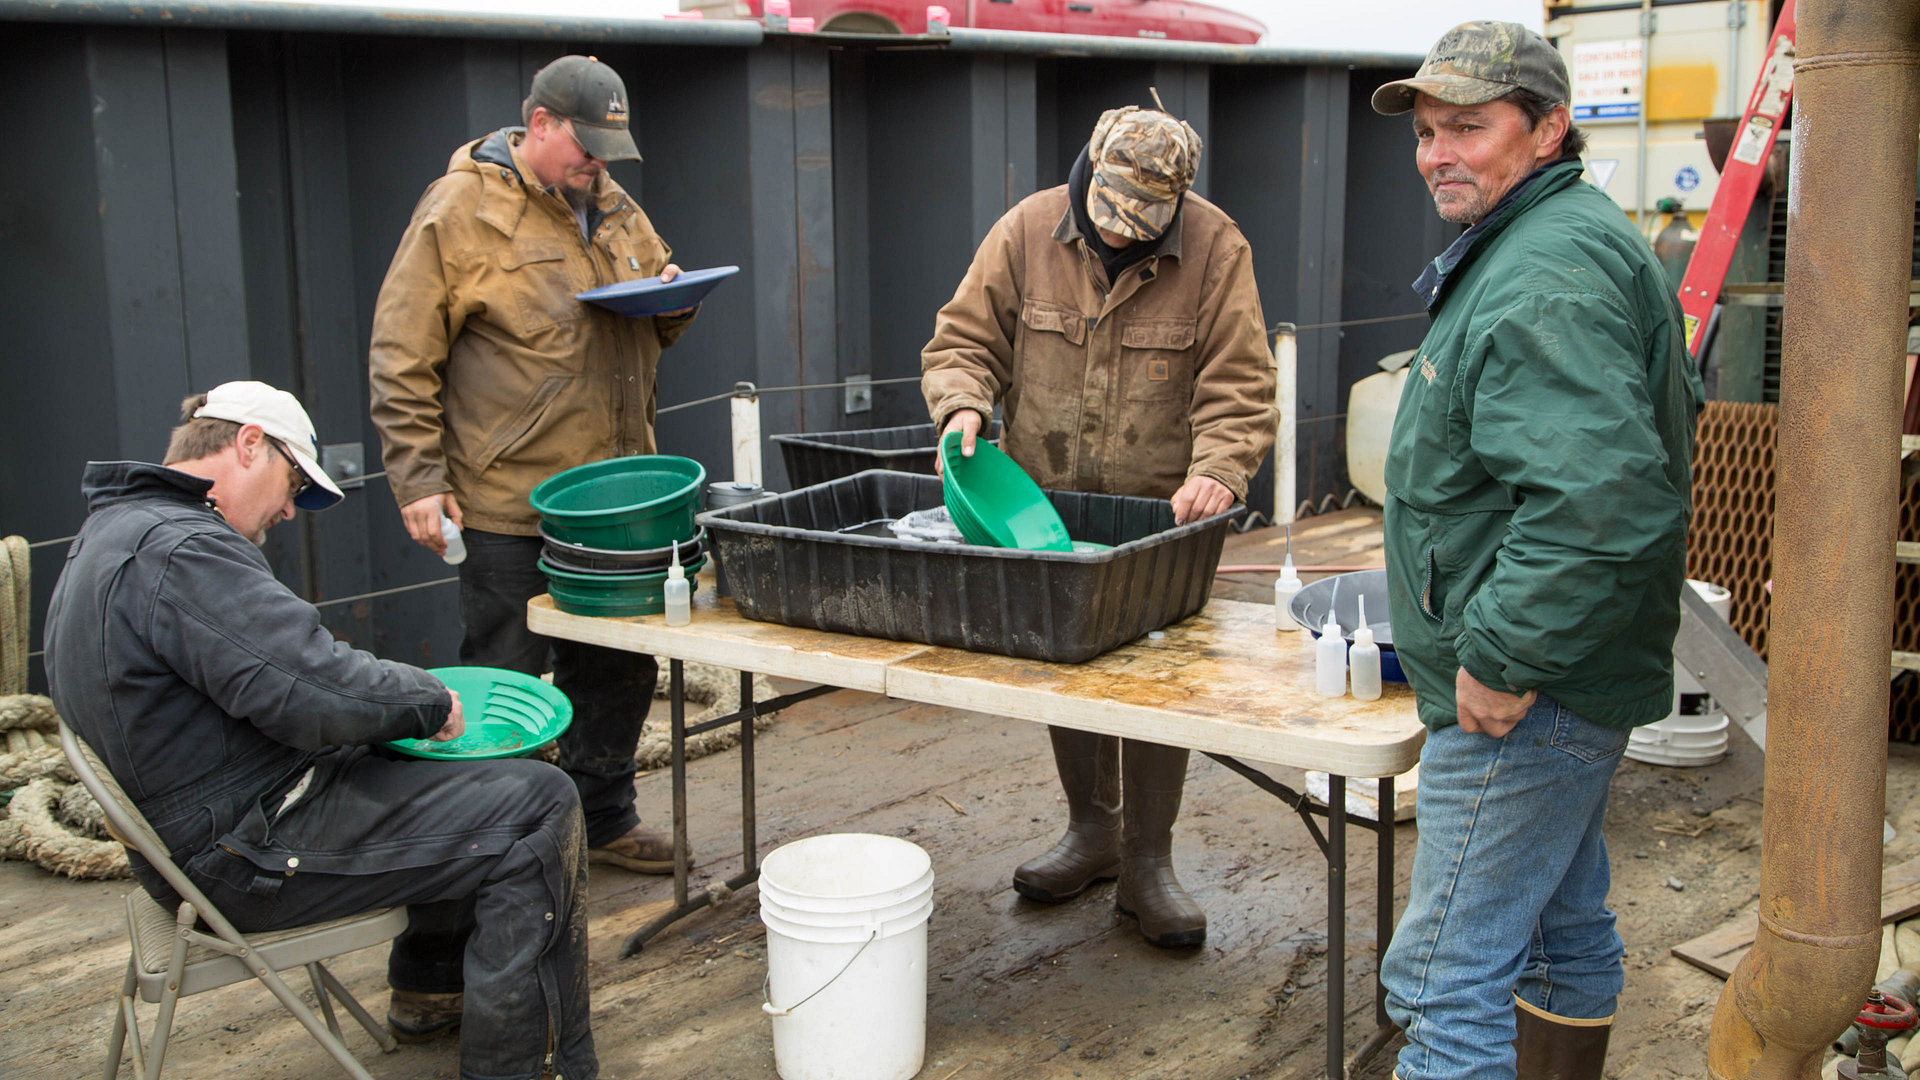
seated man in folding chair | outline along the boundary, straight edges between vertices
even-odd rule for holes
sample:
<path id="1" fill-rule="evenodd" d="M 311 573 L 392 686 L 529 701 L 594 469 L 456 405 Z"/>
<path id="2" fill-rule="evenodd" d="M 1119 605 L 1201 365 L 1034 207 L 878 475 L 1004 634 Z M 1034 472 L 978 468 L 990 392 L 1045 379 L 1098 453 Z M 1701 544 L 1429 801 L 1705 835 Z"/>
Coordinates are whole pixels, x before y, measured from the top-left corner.
<path id="1" fill-rule="evenodd" d="M 592 1080 L 598 1068 L 589 1026 L 584 829 L 578 796 L 567 774 L 535 759 L 450 763 L 390 759 L 370 747 L 397 738 L 455 739 L 464 729 L 458 696 L 425 671 L 352 649 L 323 628 L 317 611 L 276 580 L 256 545 L 296 508 L 324 509 L 343 497 L 318 464 L 314 426 L 295 397 L 258 382 L 233 382 L 187 400 L 163 465 L 126 461 L 89 463 L 81 483 L 90 509 L 54 590 L 44 636 L 51 694 L 68 725 L 95 750 L 198 888 L 243 932 L 294 927 L 404 903 L 454 932 L 402 933 L 391 948 L 389 1020 L 403 1039 L 461 1025 L 461 1077 L 532 1078 L 547 1064 L 569 1080 Z M 165 907 L 178 902 L 157 872 L 134 856 L 135 877 Z"/>

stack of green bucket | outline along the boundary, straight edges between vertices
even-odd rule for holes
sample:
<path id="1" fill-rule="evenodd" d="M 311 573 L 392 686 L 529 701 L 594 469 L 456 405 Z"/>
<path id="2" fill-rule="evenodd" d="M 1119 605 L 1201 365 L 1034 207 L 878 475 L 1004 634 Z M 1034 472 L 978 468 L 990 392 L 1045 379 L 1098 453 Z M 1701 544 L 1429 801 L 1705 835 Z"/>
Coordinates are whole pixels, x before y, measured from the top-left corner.
<path id="1" fill-rule="evenodd" d="M 670 571 L 658 564 L 661 553 L 679 549 L 692 552 L 696 533 L 694 521 L 705 478 L 705 468 L 691 459 L 668 455 L 637 455 L 592 463 L 557 474 L 535 486 L 530 497 L 549 549 L 578 550 L 595 555 L 601 563 L 629 552 L 646 572 L 586 571 L 561 567 L 544 557 L 539 562 L 555 606 L 566 613 L 595 616 L 628 616 L 660 613 L 664 607 L 663 587 Z M 687 576 L 697 589 L 695 574 L 705 554 L 680 557 Z"/>

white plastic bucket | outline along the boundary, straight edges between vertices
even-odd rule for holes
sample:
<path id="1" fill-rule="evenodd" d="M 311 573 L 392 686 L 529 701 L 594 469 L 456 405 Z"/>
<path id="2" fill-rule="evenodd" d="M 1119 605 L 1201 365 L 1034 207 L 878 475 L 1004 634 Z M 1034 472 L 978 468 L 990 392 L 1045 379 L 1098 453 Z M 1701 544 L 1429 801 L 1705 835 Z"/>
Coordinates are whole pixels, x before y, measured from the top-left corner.
<path id="1" fill-rule="evenodd" d="M 768 966 L 764 1009 L 772 1018 L 775 1065 L 781 1080 L 909 1080 L 922 1068 L 925 1042 L 927 923 L 932 910 L 934 877 L 928 853 L 909 841 L 871 834 L 832 834 L 795 841 L 772 852 L 762 864 L 760 914 L 767 928 Z"/>
<path id="2" fill-rule="evenodd" d="M 1632 730 L 1625 756 L 1644 763 L 1682 767 L 1695 767 L 1711 764 L 1723 758 L 1728 748 L 1729 723 L 1725 712 L 1714 703 L 1690 672 L 1676 663 L 1674 707 L 1666 719 Z M 1722 619 L 1729 618 L 1731 593 L 1719 585 L 1688 579 L 1687 585 L 1697 592 Z"/>

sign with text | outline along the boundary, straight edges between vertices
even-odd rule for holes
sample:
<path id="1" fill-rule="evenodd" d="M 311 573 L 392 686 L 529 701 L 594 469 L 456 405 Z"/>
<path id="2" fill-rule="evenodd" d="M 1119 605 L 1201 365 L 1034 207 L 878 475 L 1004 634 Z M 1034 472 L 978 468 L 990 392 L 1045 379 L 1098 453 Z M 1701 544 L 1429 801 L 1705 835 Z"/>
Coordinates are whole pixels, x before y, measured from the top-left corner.
<path id="1" fill-rule="evenodd" d="M 1641 42 L 1638 38 L 1613 41 L 1580 43 L 1573 46 L 1571 115 L 1576 122 L 1633 119 L 1640 115 L 1643 78 L 1643 59 Z"/>

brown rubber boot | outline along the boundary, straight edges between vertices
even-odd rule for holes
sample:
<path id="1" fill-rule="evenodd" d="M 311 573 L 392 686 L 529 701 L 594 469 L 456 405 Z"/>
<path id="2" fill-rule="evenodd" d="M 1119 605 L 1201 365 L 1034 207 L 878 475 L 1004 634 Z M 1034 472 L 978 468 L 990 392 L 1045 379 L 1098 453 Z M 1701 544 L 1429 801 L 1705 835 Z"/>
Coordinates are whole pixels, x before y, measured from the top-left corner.
<path id="1" fill-rule="evenodd" d="M 662 875 L 674 873 L 673 837 L 670 833 L 655 829 L 642 823 L 634 826 L 626 833 L 603 846 L 590 849 L 588 853 L 589 862 L 618 866 L 637 873 Z M 689 867 L 695 865 L 690 855 L 688 863 Z"/>
<path id="2" fill-rule="evenodd" d="M 456 1032 L 462 1019 L 463 997 L 461 993 L 428 993 L 393 989 L 390 994 L 387 1026 L 397 1042 L 411 1044 L 427 1042 L 441 1035 Z"/>
<path id="3" fill-rule="evenodd" d="M 1143 936 L 1153 945 L 1169 948 L 1197 946 L 1205 942 L 1206 916 L 1176 879 L 1171 857 L 1171 829 L 1178 815 L 1189 756 L 1189 750 L 1130 740 L 1123 743 L 1123 859 L 1115 900 L 1118 910 L 1137 919 Z"/>
<path id="4" fill-rule="evenodd" d="M 1558 1016 L 1538 1008 L 1515 996 L 1517 1080 L 1601 1080 L 1613 1017 L 1598 1019 L 1581 1019 Z"/>
<path id="5" fill-rule="evenodd" d="M 1049 727 L 1055 761 L 1069 807 L 1069 823 L 1065 833 L 1051 850 L 1018 866 L 1013 875 L 1013 886 L 1020 895 L 1036 901 L 1055 903 L 1075 898 L 1093 883 L 1118 877 L 1120 858 L 1120 739 L 1061 727 Z"/>

